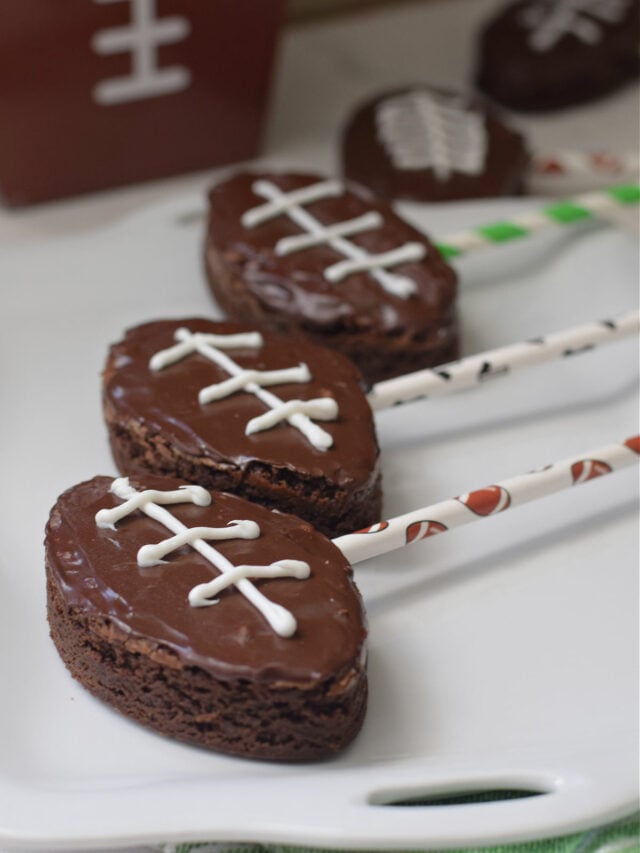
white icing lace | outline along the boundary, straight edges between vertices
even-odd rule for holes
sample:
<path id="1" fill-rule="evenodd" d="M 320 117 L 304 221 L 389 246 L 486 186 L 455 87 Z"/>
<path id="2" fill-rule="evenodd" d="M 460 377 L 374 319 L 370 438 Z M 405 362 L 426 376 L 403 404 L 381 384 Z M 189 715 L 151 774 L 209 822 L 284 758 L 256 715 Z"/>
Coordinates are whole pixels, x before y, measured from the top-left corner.
<path id="1" fill-rule="evenodd" d="M 389 252 L 373 255 L 345 238 L 383 225 L 382 216 L 374 211 L 353 219 L 327 226 L 319 222 L 303 205 L 331 197 L 343 195 L 345 188 L 340 182 L 333 180 L 324 181 L 293 191 L 285 193 L 271 182 L 257 179 L 252 186 L 253 193 L 267 199 L 267 203 L 248 210 L 242 216 L 242 224 L 247 228 L 252 228 L 278 216 L 286 215 L 304 230 L 304 234 L 285 237 L 279 240 L 275 247 L 275 255 L 282 256 L 319 245 L 327 245 L 348 259 L 329 266 L 324 272 L 325 279 L 336 283 L 356 272 L 365 271 L 371 274 L 389 294 L 405 299 L 417 291 L 416 283 L 410 278 L 388 272 L 386 268 L 401 264 L 420 260 L 426 255 L 426 247 L 420 242 L 409 242 Z"/>
<path id="2" fill-rule="evenodd" d="M 302 579 L 310 577 L 310 567 L 305 561 L 284 559 L 268 565 L 234 565 L 208 542 L 218 540 L 241 539 L 255 539 L 260 537 L 260 526 L 251 520 L 233 520 L 224 528 L 200 527 L 188 528 L 163 505 L 191 502 L 198 506 L 208 506 L 211 502 L 211 494 L 199 486 L 189 485 L 173 491 L 146 490 L 138 493 L 130 484 L 128 478 L 117 478 L 113 482 L 109 491 L 125 502 L 119 506 L 98 511 L 95 517 L 97 527 L 114 529 L 118 521 L 138 510 L 167 527 L 174 535 L 158 543 L 143 545 L 137 553 L 138 564 L 142 567 L 160 564 L 168 554 L 186 545 L 191 546 L 209 561 L 221 574 L 214 580 L 194 586 L 188 596 L 190 606 L 199 607 L 217 603 L 215 596 L 232 584 L 256 607 L 276 633 L 284 637 L 291 637 L 298 627 L 294 617 L 286 608 L 269 601 L 248 579 L 283 577 Z"/>
<path id="3" fill-rule="evenodd" d="M 552 4 L 541 2 L 534 3 L 525 8 L 521 16 L 521 21 L 524 27 L 530 30 L 529 44 L 532 49 L 541 52 L 549 50 L 565 35 L 573 35 L 585 44 L 596 45 L 602 38 L 602 23 L 619 23 L 628 8 L 628 0 L 558 0 Z"/>
<path id="4" fill-rule="evenodd" d="M 406 171 L 432 169 L 436 179 L 445 180 L 454 172 L 478 175 L 484 168 L 487 146 L 487 135 L 483 116 L 479 112 L 465 108 L 460 99 L 442 96 L 421 90 L 416 90 L 384 100 L 377 108 L 375 118 L 379 139 L 387 151 L 395 168 Z"/>
<path id="5" fill-rule="evenodd" d="M 198 399 L 201 404 L 219 400 L 239 391 L 253 394 L 267 406 L 269 411 L 252 419 L 246 424 L 245 433 L 249 435 L 272 428 L 285 420 L 301 433 L 317 450 L 326 450 L 333 445 L 333 437 L 310 419 L 327 421 L 334 420 L 338 417 L 338 403 L 331 397 L 284 401 L 271 392 L 264 390 L 264 386 L 286 383 L 304 383 L 310 381 L 311 375 L 305 364 L 273 371 L 245 370 L 221 350 L 225 348 L 238 347 L 256 348 L 262 346 L 262 337 L 257 333 L 247 333 L 236 335 L 216 335 L 198 332 L 194 333 L 185 328 L 178 328 L 174 334 L 178 344 L 154 354 L 149 363 L 150 370 L 159 370 L 197 352 L 219 366 L 230 374 L 230 378 L 203 388 L 199 391 Z"/>

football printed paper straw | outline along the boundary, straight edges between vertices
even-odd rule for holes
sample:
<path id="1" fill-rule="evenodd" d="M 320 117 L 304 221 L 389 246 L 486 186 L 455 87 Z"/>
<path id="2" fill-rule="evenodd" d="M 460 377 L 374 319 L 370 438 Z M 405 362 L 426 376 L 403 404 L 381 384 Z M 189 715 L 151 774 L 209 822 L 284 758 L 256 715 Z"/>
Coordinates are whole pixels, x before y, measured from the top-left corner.
<path id="1" fill-rule="evenodd" d="M 374 412 L 390 406 L 426 397 L 442 396 L 474 387 L 523 368 L 592 350 L 597 346 L 625 338 L 640 331 L 640 312 L 632 311 L 611 319 L 588 323 L 527 341 L 512 344 L 467 357 L 455 362 L 397 377 L 374 384 L 366 396 Z"/>
<path id="2" fill-rule="evenodd" d="M 334 538 L 333 542 L 343 553 L 351 564 L 375 557 L 429 537 L 504 511 L 637 463 L 640 459 L 640 434 L 623 442 L 604 446 L 525 474 L 372 525 L 362 530 Z"/>
<path id="3" fill-rule="evenodd" d="M 569 225 L 607 215 L 623 206 L 639 205 L 640 201 L 640 184 L 624 184 L 579 195 L 567 200 L 554 203 L 536 210 L 516 215 L 510 219 L 452 234 L 437 241 L 436 245 L 446 259 L 456 258 L 482 248 L 523 238 L 540 231 L 547 230 L 556 226 Z"/>
<path id="4" fill-rule="evenodd" d="M 608 184 L 613 180 L 624 180 L 632 176 L 637 179 L 640 163 L 637 152 L 629 151 L 617 153 L 604 150 L 587 151 L 574 149 L 567 149 L 549 153 L 542 153 L 534 155 L 531 167 L 532 178 L 539 176 L 552 179 L 556 178 L 560 179 L 569 177 L 590 182 L 593 186 L 594 180 L 608 179 Z"/>

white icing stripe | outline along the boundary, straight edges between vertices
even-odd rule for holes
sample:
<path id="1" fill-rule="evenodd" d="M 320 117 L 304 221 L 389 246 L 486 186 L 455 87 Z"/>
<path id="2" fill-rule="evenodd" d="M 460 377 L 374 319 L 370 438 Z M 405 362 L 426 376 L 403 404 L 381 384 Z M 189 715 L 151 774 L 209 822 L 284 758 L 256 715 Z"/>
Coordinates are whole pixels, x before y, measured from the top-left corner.
<path id="1" fill-rule="evenodd" d="M 362 271 L 368 271 L 377 267 L 397 264 L 421 260 L 427 251 L 422 243 L 407 243 L 397 249 L 377 255 L 372 255 L 360 260 L 345 260 L 334 264 L 325 270 L 325 275 L 331 282 L 338 282 L 351 274 Z M 409 279 L 404 279 L 409 282 Z"/>
<path id="2" fill-rule="evenodd" d="M 182 502 L 194 502 L 203 507 L 211 502 L 211 495 L 200 487 L 188 486 L 178 491 L 160 492 L 152 489 L 137 493 L 130 484 L 128 478 L 117 478 L 111 485 L 111 492 L 126 503 L 117 507 L 100 510 L 96 515 L 96 524 L 100 527 L 113 527 L 116 521 L 137 510 L 162 524 L 179 537 L 189 536 L 188 543 L 211 563 L 220 573 L 230 577 L 230 581 L 259 611 L 276 633 L 284 637 L 291 637 L 298 627 L 294 616 L 285 608 L 269 600 L 248 579 L 254 567 L 243 566 L 237 567 L 201 537 L 192 538 L 190 530 L 161 505 Z M 227 528 L 204 528 L 209 534 L 217 530 L 219 539 L 240 538 L 254 538 L 256 524 L 249 520 L 235 521 Z M 309 576 L 311 567 L 296 560 L 281 560 L 276 562 L 282 568 L 281 575 L 300 578 Z M 200 606 L 216 603 L 204 599 L 203 590 L 209 584 L 199 584 L 190 591 L 189 600 L 192 606 Z M 158 544 L 166 546 L 176 538 Z M 207 503 L 203 502 L 202 491 L 207 495 Z M 307 574 L 302 568 L 303 564 L 307 566 Z M 202 532 L 203 527 L 194 529 Z M 192 595 L 196 602 L 191 602 Z"/>
<path id="3" fill-rule="evenodd" d="M 256 332 L 243 333 L 224 335 L 198 333 L 200 340 L 212 347 L 219 349 L 249 348 L 254 349 L 263 346 L 263 339 L 260 333 Z M 149 366 L 154 371 L 159 370 L 192 354 L 194 350 L 190 339 L 186 339 L 173 346 L 157 353 L 150 359 Z"/>
<path id="4" fill-rule="evenodd" d="M 344 193 L 344 186 L 337 180 L 327 180 L 285 194 L 281 194 L 275 199 L 270 199 L 268 203 L 252 209 L 244 213 L 241 220 L 243 227 L 252 228 L 284 213 L 288 214 L 290 210 L 297 206 L 312 203 L 328 197 L 338 197 Z M 257 181 L 253 188 L 255 192 L 256 184 L 261 185 L 274 186 L 266 181 Z"/>
<path id="5" fill-rule="evenodd" d="M 361 262 L 368 261 L 373 257 L 365 250 L 341 236 L 332 236 L 329 229 L 336 226 L 326 226 L 321 223 L 304 208 L 295 202 L 298 192 L 284 193 L 274 184 L 265 180 L 257 180 L 252 187 L 255 194 L 268 199 L 269 203 L 246 212 L 242 218 L 244 225 L 248 221 L 254 223 L 253 213 L 262 210 L 262 222 L 269 212 L 274 216 L 285 214 L 310 235 L 315 236 L 314 245 L 326 244 L 340 254 L 351 260 Z M 383 267 L 393 265 L 394 261 L 386 265 L 382 260 L 372 264 L 367 270 L 389 294 L 405 299 L 417 291 L 417 287 L 414 281 L 406 277 L 390 273 Z M 337 182 L 324 182 L 305 188 L 311 190 L 316 187 L 322 187 L 327 183 L 335 184 Z"/>
<path id="6" fill-rule="evenodd" d="M 280 412 L 285 405 L 290 405 L 285 418 L 279 417 L 269 426 L 274 426 L 284 419 L 305 436 L 312 446 L 319 450 L 325 450 L 332 446 L 334 440 L 330 434 L 312 422 L 306 412 L 307 401 L 297 400 L 286 403 L 274 394 L 262 388 L 262 384 L 276 384 L 282 382 L 307 382 L 311 377 L 305 364 L 278 371 L 252 371 L 243 369 L 211 342 L 212 338 L 218 339 L 222 337 L 191 332 L 183 327 L 174 332 L 179 344 L 154 354 L 149 364 L 151 369 L 159 369 L 197 352 L 219 366 L 231 375 L 231 379 L 205 387 L 199 393 L 199 400 L 201 404 L 220 399 L 240 390 L 252 394 L 262 401 L 268 408 Z M 333 415 L 321 419 L 332 420 L 338 417 L 338 406 L 334 399 L 327 397 L 324 411 L 332 410 Z M 258 418 L 246 425 L 245 434 L 260 431 L 249 426 Z M 271 428 L 263 425 L 260 429 Z"/>
<path id="7" fill-rule="evenodd" d="M 151 501 L 164 505 L 189 502 L 199 506 L 208 506 L 211 502 L 210 493 L 202 487 L 194 485 L 187 485 L 173 491 L 160 491 L 148 490 L 143 493 L 137 493 L 132 488 L 127 491 L 124 485 L 128 486 L 128 478 L 121 478 L 113 482 L 112 491 L 126 502 L 111 509 L 103 509 L 98 512 L 95 519 L 98 527 L 114 529 L 117 522 L 137 509 L 141 509 Z"/>
<path id="8" fill-rule="evenodd" d="M 537 52 L 545 52 L 552 48 L 566 35 L 572 35 L 585 44 L 595 45 L 602 39 L 602 23 L 614 24 L 620 22 L 628 7 L 628 0 L 557 0 L 552 4 L 538 2 L 531 4 L 523 10 L 520 19 L 523 26 L 530 31 L 528 42 L 530 47 Z"/>
<path id="9" fill-rule="evenodd" d="M 376 110 L 375 120 L 380 141 L 385 148 L 395 168 L 405 171 L 432 169 L 435 177 L 440 180 L 447 180 L 453 172 L 476 175 L 481 173 L 485 166 L 487 146 L 487 135 L 484 117 L 480 112 L 467 108 L 460 99 L 442 95 L 424 90 L 415 90 L 382 101 Z"/>
<path id="10" fill-rule="evenodd" d="M 316 246 L 337 237 L 346 237 L 382 226 L 383 218 L 379 213 L 372 211 L 361 216 L 326 228 L 323 234 L 302 234 L 281 238 L 276 245 L 275 250 L 276 255 L 281 256 Z"/>
<path id="11" fill-rule="evenodd" d="M 216 540 L 237 539 L 254 539 L 260 537 L 260 527 L 254 522 L 249 520 L 233 521 L 225 528 L 197 527 L 188 529 L 158 543 L 145 545 L 140 548 L 137 555 L 138 565 L 146 567 L 162 564 L 166 555 L 186 545 L 193 545 L 194 541 L 198 539 L 207 540 L 212 539 Z"/>
<path id="12" fill-rule="evenodd" d="M 189 603 L 195 607 L 207 606 L 216 602 L 211 599 L 229 586 L 245 578 L 251 577 L 256 579 L 277 577 L 281 578 L 290 577 L 298 579 L 307 579 L 310 575 L 310 566 L 305 562 L 297 560 L 280 560 L 266 566 L 260 566 L 240 565 L 210 582 L 195 586 L 189 593 Z"/>
<path id="13" fill-rule="evenodd" d="M 278 384 L 289 383 L 302 383 L 310 381 L 311 375 L 306 364 L 301 364 L 296 367 L 270 371 L 244 370 L 227 380 L 208 386 L 200 391 L 198 396 L 199 402 L 203 404 L 223 398 L 241 390 L 246 390 L 247 385 L 254 384 L 261 387 Z"/>
<path id="14" fill-rule="evenodd" d="M 252 434 L 271 428 L 284 420 L 294 423 L 297 418 L 308 417 L 321 420 L 334 420 L 338 414 L 338 408 L 334 399 L 326 397 L 307 400 L 293 400 L 283 403 L 278 407 L 252 419 L 248 423 L 246 429 L 247 434 Z M 321 436 L 312 435 L 311 430 L 323 431 L 310 421 L 299 427 L 311 441 L 322 441 Z"/>

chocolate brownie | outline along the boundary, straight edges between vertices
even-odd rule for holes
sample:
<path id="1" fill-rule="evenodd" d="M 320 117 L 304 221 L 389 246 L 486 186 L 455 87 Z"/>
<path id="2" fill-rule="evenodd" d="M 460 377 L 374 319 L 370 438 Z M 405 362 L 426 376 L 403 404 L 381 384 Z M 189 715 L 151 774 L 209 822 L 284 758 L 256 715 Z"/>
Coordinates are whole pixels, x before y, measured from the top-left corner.
<path id="1" fill-rule="evenodd" d="M 361 387 L 361 377 L 354 365 L 341 355 L 303 340 L 292 340 L 242 325 L 193 318 L 152 322 L 130 329 L 121 341 L 111 347 L 103 374 L 103 408 L 114 458 L 120 472 L 126 475 L 145 472 L 177 477 L 213 489 L 234 492 L 250 500 L 300 516 L 328 535 L 350 532 L 379 519 L 381 512 L 379 453 L 371 409 Z"/>
<path id="2" fill-rule="evenodd" d="M 91 693 L 131 719 L 166 736 L 233 755 L 290 761 L 319 759 L 344 749 L 359 731 L 365 714 L 367 692 L 364 618 L 361 600 L 344 555 L 328 540 L 298 518 L 259 507 L 232 495 L 215 493 L 171 479 L 147 476 L 131 478 L 96 477 L 64 492 L 53 507 L 45 534 L 49 626 L 52 638 L 70 673 Z"/>
<path id="3" fill-rule="evenodd" d="M 585 102 L 610 93 L 637 76 L 640 70 L 638 39 L 640 24 L 640 0 L 520 0 L 505 7 L 485 25 L 480 35 L 476 79 L 478 87 L 497 102 L 518 110 L 551 110 Z"/>
<path id="4" fill-rule="evenodd" d="M 206 246 L 206 266 L 211 289 L 226 316 L 299 337 L 304 336 L 344 353 L 357 364 L 368 384 L 455 359 L 459 348 L 455 311 L 456 275 L 427 237 L 397 216 L 388 204 L 360 186 L 307 174 L 261 174 L 239 173 L 215 185 L 210 193 L 209 225 Z"/>
<path id="5" fill-rule="evenodd" d="M 514 195 L 521 192 L 529 163 L 529 156 L 523 135 L 510 128 L 476 98 L 425 86 L 414 86 L 376 96 L 356 109 L 347 122 L 342 139 L 343 172 L 348 179 L 360 182 L 385 198 L 436 202 L 458 199 Z"/>

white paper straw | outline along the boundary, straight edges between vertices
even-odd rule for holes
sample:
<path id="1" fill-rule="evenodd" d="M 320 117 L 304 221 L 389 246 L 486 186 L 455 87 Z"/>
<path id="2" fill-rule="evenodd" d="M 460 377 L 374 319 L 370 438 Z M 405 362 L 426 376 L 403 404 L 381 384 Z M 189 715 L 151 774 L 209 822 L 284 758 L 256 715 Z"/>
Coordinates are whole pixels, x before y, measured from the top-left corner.
<path id="1" fill-rule="evenodd" d="M 634 436 L 623 442 L 600 447 L 558 462 L 542 469 L 514 477 L 480 489 L 377 523 L 357 532 L 336 537 L 333 542 L 343 553 L 351 564 L 375 557 L 423 539 L 507 510 L 637 463 L 640 459 L 640 436 Z"/>
<path id="2" fill-rule="evenodd" d="M 494 349 L 434 368 L 419 371 L 374 384 L 367 395 L 372 410 L 377 411 L 395 405 L 426 397 L 442 396 L 484 384 L 493 379 L 512 374 L 518 370 L 553 360 L 567 357 L 591 350 L 597 346 L 617 341 L 640 331 L 640 311 L 631 311 L 612 319 L 584 324 L 544 336 Z"/>

